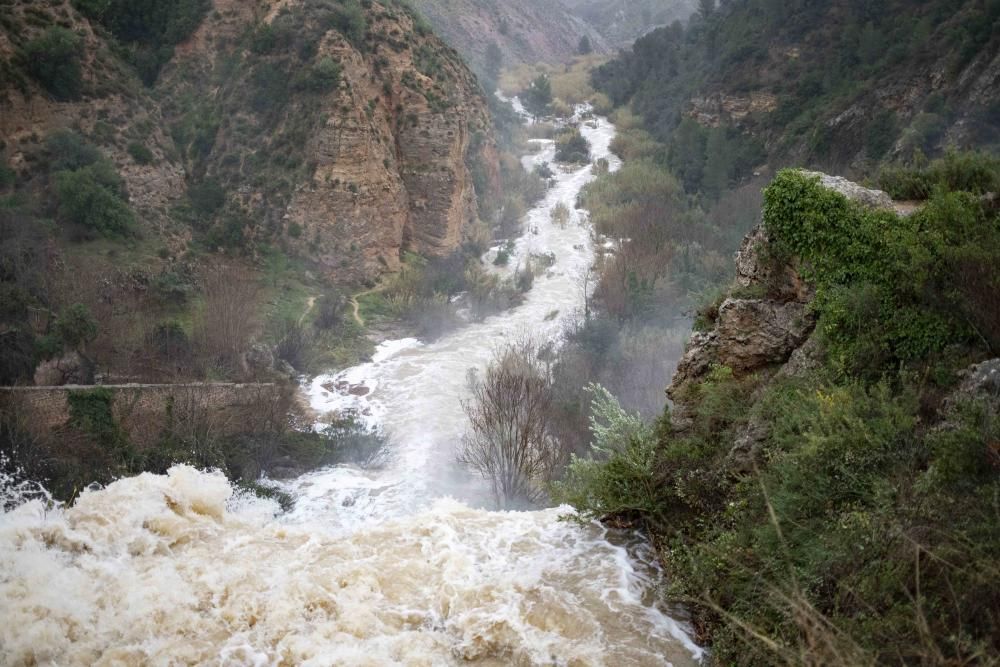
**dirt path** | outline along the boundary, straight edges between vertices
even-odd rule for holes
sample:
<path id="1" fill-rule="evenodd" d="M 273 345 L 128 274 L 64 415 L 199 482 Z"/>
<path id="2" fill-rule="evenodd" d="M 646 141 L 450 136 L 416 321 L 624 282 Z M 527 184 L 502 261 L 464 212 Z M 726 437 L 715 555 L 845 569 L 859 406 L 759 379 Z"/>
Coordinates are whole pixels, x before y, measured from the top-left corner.
<path id="1" fill-rule="evenodd" d="M 360 314 L 360 305 L 357 298 L 380 291 L 385 287 L 380 285 L 355 294 L 349 298 L 349 303 L 351 304 L 353 312 L 353 318 L 360 326 L 365 327 L 366 323 Z"/>
<path id="2" fill-rule="evenodd" d="M 317 297 L 313 296 L 309 296 L 307 300 L 306 306 L 304 310 L 299 319 L 298 324 L 301 326 L 304 322 L 306 318 L 311 312 L 315 304 Z"/>

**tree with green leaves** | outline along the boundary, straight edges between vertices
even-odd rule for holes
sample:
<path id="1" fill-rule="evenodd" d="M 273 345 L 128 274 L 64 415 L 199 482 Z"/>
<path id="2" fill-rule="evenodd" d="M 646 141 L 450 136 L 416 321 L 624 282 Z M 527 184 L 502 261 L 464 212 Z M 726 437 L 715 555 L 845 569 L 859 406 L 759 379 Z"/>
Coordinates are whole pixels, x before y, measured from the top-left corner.
<path id="1" fill-rule="evenodd" d="M 578 49 L 578 53 L 581 55 L 588 55 L 593 52 L 593 48 L 590 39 L 588 35 L 584 34 L 579 40 Z"/>
<path id="2" fill-rule="evenodd" d="M 541 74 L 532 81 L 529 87 L 522 95 L 522 100 L 526 109 L 536 117 L 545 115 L 553 99 L 551 83 L 547 75 Z"/>

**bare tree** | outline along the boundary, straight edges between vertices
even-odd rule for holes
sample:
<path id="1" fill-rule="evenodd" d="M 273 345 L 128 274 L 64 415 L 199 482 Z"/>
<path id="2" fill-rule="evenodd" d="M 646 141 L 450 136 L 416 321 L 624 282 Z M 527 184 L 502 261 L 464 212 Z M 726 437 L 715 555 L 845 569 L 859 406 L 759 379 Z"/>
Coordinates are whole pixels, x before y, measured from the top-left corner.
<path id="1" fill-rule="evenodd" d="M 258 297 L 260 288 L 256 278 L 248 268 L 222 266 L 206 273 L 203 279 L 204 297 L 204 307 L 195 329 L 195 339 L 210 363 L 230 373 L 236 373 L 241 369 L 243 353 L 247 350 L 258 325 L 256 315 Z"/>
<path id="2" fill-rule="evenodd" d="M 549 481 L 563 458 L 560 446 L 550 429 L 552 401 L 551 381 L 543 363 L 539 360 L 537 345 L 528 339 L 501 345 L 481 378 L 470 373 L 471 398 L 461 404 L 469 420 L 469 429 L 464 438 L 459 461 L 477 471 L 490 482 L 498 505 L 508 507 L 516 504 L 538 502 L 544 495 L 544 484 Z"/>

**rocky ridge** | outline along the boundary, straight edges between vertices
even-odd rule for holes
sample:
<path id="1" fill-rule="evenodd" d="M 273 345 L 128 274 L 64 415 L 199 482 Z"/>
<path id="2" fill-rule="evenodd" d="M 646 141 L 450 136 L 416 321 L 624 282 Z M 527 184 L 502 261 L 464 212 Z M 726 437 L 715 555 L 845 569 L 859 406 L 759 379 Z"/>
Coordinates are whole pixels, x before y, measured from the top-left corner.
<path id="1" fill-rule="evenodd" d="M 343 29 L 323 23 L 322 4 L 306 0 L 214 1 L 199 28 L 180 45 L 152 88 L 143 87 L 129 67 L 115 57 L 108 34 L 63 1 L 44 11 L 19 1 L 6 8 L 28 34 L 15 36 L 6 24 L 0 34 L 0 53 L 13 63 L 21 43 L 43 32 L 42 14 L 83 36 L 83 91 L 78 100 L 56 101 L 27 77 L 0 81 L 0 136 L 4 161 L 25 183 L 44 183 L 45 174 L 37 169 L 46 137 L 60 128 L 73 128 L 109 156 L 123 178 L 144 233 L 159 235 L 174 254 L 182 254 L 193 235 L 192 223 L 174 215 L 192 185 L 207 181 L 224 189 L 225 201 L 203 225 L 227 226 L 228 240 L 252 252 L 277 243 L 317 265 L 321 272 L 337 282 L 367 282 L 398 268 L 403 251 L 442 256 L 457 249 L 478 219 L 477 196 L 468 164 L 478 163 L 487 177 L 479 186 L 499 191 L 498 158 L 485 100 L 475 78 L 454 51 L 418 25 L 415 16 L 394 3 L 365 3 L 363 33 L 349 37 Z M 336 65 L 336 85 L 330 90 L 309 89 L 309 70 L 331 60 Z M 129 154 L 138 144 L 152 156 L 141 164 Z M 262 49 L 260 34 L 278 41 Z"/>
<path id="2" fill-rule="evenodd" d="M 672 420 L 675 428 L 681 431 L 690 426 L 690 410 L 696 387 L 715 367 L 728 367 L 737 378 L 757 373 L 766 376 L 797 375 L 817 364 L 821 344 L 814 334 L 816 318 L 810 307 L 814 292 L 800 274 L 798 265 L 775 261 L 770 255 L 767 230 L 759 224 L 745 238 L 735 257 L 737 274 L 734 286 L 719 306 L 711 328 L 692 335 L 667 393 L 673 404 Z M 885 192 L 866 188 L 843 178 L 812 172 L 804 172 L 818 177 L 822 185 L 861 205 L 879 208 L 893 208 L 893 202 Z M 751 423 L 734 446 L 735 453 L 749 453 L 766 433 L 764 425 Z"/>

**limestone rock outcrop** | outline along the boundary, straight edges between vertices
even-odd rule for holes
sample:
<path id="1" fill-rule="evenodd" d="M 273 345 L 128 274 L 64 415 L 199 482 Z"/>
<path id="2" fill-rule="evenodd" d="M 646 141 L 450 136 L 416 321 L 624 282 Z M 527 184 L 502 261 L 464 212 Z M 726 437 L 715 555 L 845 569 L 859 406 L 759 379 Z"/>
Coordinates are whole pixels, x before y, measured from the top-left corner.
<path id="1" fill-rule="evenodd" d="M 748 233 L 735 257 L 736 279 L 732 294 L 719 305 L 711 330 L 693 333 L 667 394 L 675 402 L 673 416 L 674 426 L 683 429 L 687 423 L 686 390 L 704 378 L 714 366 L 727 366 L 738 377 L 760 372 L 798 375 L 815 366 L 820 343 L 814 332 L 816 317 L 809 305 L 814 295 L 813 289 L 803 278 L 796 260 L 779 262 L 771 255 L 766 227 L 761 224 Z M 865 188 L 846 179 L 813 172 L 804 173 L 818 177 L 822 185 L 866 206 L 892 208 L 893 202 L 886 193 Z M 759 429 L 751 428 L 740 441 L 738 451 L 750 451 L 760 435 Z"/>

